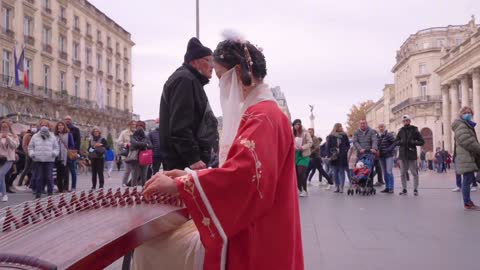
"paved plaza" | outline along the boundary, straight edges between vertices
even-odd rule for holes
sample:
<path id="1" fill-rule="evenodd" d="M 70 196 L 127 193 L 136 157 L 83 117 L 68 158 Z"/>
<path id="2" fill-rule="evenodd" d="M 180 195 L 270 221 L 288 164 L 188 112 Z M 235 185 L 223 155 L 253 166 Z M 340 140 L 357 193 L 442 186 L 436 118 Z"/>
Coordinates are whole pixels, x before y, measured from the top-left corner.
<path id="1" fill-rule="evenodd" d="M 480 226 L 480 212 L 468 212 L 463 210 L 460 193 L 450 192 L 455 183 L 454 174 L 439 174 L 432 172 L 422 172 L 420 178 L 420 197 L 414 197 L 410 189 L 408 196 L 399 196 L 399 176 L 396 170 L 396 190 L 395 195 L 378 194 L 370 197 L 340 195 L 329 191 L 324 191 L 324 187 L 319 187 L 316 175 L 307 198 L 300 198 L 305 263 L 308 270 L 380 270 L 433 269 L 437 270 L 464 269 L 479 269 L 476 253 L 480 240 L 480 236 L 476 231 Z M 17 204 L 34 197 L 29 192 L 10 195 L 10 202 L 1 204 L 0 207 Z M 121 183 L 121 173 L 115 172 L 111 178 L 106 178 L 106 187 L 118 187 Z M 90 186 L 89 176 L 83 175 L 79 181 L 80 188 L 87 190 Z M 480 204 L 480 193 L 473 192 L 472 199 Z M 108 269 L 120 269 L 119 262 Z"/>

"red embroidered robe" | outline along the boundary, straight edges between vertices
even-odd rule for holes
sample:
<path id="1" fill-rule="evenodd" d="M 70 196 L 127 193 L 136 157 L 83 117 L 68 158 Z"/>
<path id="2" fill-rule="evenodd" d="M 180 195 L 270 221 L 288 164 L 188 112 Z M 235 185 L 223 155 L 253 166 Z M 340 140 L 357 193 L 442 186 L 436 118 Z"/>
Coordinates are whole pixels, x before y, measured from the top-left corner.
<path id="1" fill-rule="evenodd" d="M 295 167 L 293 137 L 290 124 L 287 118 L 275 102 L 265 101 L 250 107 L 244 114 L 236 137 L 230 150 L 226 161 L 222 168 L 202 170 L 187 176 L 176 179 L 180 195 L 197 227 L 205 250 L 204 270 L 224 269 L 233 270 L 304 270 Z"/>

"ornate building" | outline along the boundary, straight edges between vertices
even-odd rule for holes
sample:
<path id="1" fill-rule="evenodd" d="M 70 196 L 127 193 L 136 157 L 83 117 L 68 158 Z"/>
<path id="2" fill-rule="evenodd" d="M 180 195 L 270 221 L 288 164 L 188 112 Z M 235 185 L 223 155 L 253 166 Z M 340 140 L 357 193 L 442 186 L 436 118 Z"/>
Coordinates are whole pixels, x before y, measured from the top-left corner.
<path id="1" fill-rule="evenodd" d="M 2 54 L 2 60 L 0 88 L 0 117 L 12 119 L 17 126 L 37 122 L 40 117 L 55 120 L 62 119 L 66 114 L 70 115 L 85 134 L 93 126 L 101 127 L 104 133 L 110 133 L 114 136 L 125 127 L 127 121 L 132 118 L 132 97 L 131 52 L 134 45 L 130 33 L 124 29 L 86 0 L 1 0 L 1 17 L 0 50 Z M 23 73 L 20 72 L 20 86 L 16 85 L 14 76 L 15 72 L 14 52 L 19 58 L 22 50 L 24 46 L 25 68 L 28 72 L 28 85 L 23 85 Z"/>
<path id="2" fill-rule="evenodd" d="M 271 90 L 274 96 L 277 101 L 280 108 L 287 116 L 289 120 L 291 120 L 291 116 L 286 99 L 284 94 L 279 86 L 277 86 L 272 88 L 271 89 Z"/>
<path id="3" fill-rule="evenodd" d="M 367 120 L 372 127 L 376 127 L 382 121 L 390 131 L 397 131 L 402 125 L 402 116 L 408 113 L 412 118 L 412 124 L 418 126 L 426 142 L 425 147 L 428 151 L 438 147 L 445 147 L 446 150 L 451 151 L 451 144 L 444 142 L 444 138 L 445 130 L 450 130 L 450 124 L 445 125 L 446 121 L 443 116 L 445 100 L 442 96 L 441 85 L 443 81 L 442 74 L 437 72 L 447 52 L 457 50 L 476 32 L 478 27 L 473 19 L 466 25 L 458 25 L 443 27 L 438 27 L 422 30 L 410 36 L 404 43 L 397 52 L 396 63 L 392 69 L 394 76 L 394 85 L 387 85 L 384 89 L 384 95 L 367 113 Z"/>

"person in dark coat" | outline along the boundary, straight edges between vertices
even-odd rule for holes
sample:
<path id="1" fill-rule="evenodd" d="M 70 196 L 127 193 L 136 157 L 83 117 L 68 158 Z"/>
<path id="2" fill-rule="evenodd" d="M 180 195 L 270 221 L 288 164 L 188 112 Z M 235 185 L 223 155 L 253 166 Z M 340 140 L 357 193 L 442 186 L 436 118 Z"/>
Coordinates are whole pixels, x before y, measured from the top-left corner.
<path id="1" fill-rule="evenodd" d="M 145 133 L 146 124 L 142 121 L 136 121 L 136 130 L 131 137 L 130 142 L 130 151 L 135 151 L 140 152 L 148 149 L 152 149 L 152 144 L 149 138 Z M 147 176 L 147 172 L 148 166 L 142 166 L 138 159 L 131 162 L 132 170 L 132 183 L 131 181 L 132 186 L 137 186 L 139 185 L 144 186 Z"/>
<path id="2" fill-rule="evenodd" d="M 333 175 L 335 181 L 336 187 L 335 193 L 343 193 L 344 186 L 346 173 L 348 168 L 348 152 L 350 148 L 349 138 L 346 133 L 344 133 L 342 125 L 340 123 L 336 123 L 331 133 L 327 138 L 327 151 L 330 164 Z"/>
<path id="3" fill-rule="evenodd" d="M 208 99 L 203 87 L 208 83 L 212 75 L 213 65 L 212 50 L 202 45 L 198 39 L 193 38 L 189 41 L 184 60 L 184 64 L 173 73 L 165 83 L 161 99 L 160 110 L 160 140 L 161 150 L 165 170 L 182 169 L 189 167 L 194 170 L 206 168 L 211 156 L 211 150 L 216 138 L 218 123 L 210 107 Z"/>
<path id="4" fill-rule="evenodd" d="M 307 129 L 310 133 L 313 142 L 312 153 L 310 157 L 310 161 L 309 165 L 307 169 L 307 179 L 310 183 L 316 171 L 318 170 L 319 174 L 319 181 L 321 184 L 322 178 L 322 176 L 325 177 L 329 185 L 333 185 L 333 181 L 332 181 L 330 176 L 326 173 L 323 167 L 321 155 L 320 157 L 322 138 L 318 137 L 315 136 L 315 132 L 313 128 Z"/>
<path id="5" fill-rule="evenodd" d="M 397 144 L 399 147 L 399 158 L 401 165 L 401 173 L 402 187 L 403 189 L 400 195 L 407 195 L 407 174 L 409 170 L 413 176 L 414 180 L 414 195 L 418 197 L 418 187 L 419 183 L 418 168 L 418 161 L 417 146 L 424 146 L 424 140 L 417 127 L 412 125 L 410 116 L 405 115 L 402 117 L 404 126 L 400 129 L 397 135 L 396 140 Z"/>
<path id="6" fill-rule="evenodd" d="M 159 119 L 156 119 L 156 121 L 157 127 L 151 131 L 149 132 L 148 137 L 152 145 L 153 149 L 153 158 L 152 171 L 152 175 L 156 174 L 159 170 L 162 164 L 162 157 L 160 145 L 160 129 L 158 125 L 159 123 Z"/>
<path id="7" fill-rule="evenodd" d="M 386 130 L 385 124 L 379 124 L 378 129 L 379 133 L 377 134 L 378 140 L 379 159 L 383 173 L 384 178 L 386 183 L 385 189 L 380 192 L 385 193 L 393 194 L 394 190 L 394 181 L 393 170 L 395 149 L 396 145 L 396 141 L 394 135 Z"/>
<path id="8" fill-rule="evenodd" d="M 69 130 L 73 137 L 74 144 L 74 148 L 70 150 L 75 150 L 80 151 L 81 139 L 80 129 L 73 124 L 71 116 L 67 116 L 64 118 L 64 122 Z M 68 168 L 70 172 L 72 179 L 72 184 L 71 188 L 74 192 L 76 190 L 77 180 L 77 160 L 69 160 L 68 163 Z M 67 181 L 68 183 L 68 178 Z"/>

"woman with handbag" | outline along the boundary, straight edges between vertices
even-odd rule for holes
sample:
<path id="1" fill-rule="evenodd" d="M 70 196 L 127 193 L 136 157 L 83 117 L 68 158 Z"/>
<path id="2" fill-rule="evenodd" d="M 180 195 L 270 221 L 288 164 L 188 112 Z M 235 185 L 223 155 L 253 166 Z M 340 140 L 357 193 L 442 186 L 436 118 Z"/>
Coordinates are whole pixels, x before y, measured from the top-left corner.
<path id="1" fill-rule="evenodd" d="M 59 154 L 55 163 L 57 176 L 57 181 L 58 191 L 61 193 L 68 191 L 69 184 L 68 183 L 68 174 L 69 150 L 75 148 L 73 136 L 70 132 L 65 123 L 60 121 L 56 125 L 54 131 L 55 136 L 58 141 L 59 147 Z"/>
<path id="2" fill-rule="evenodd" d="M 293 132 L 295 139 L 295 160 L 297 177 L 297 181 L 299 193 L 299 197 L 304 197 L 308 196 L 307 189 L 307 177 L 306 172 L 310 161 L 311 149 L 313 142 L 310 133 L 305 130 L 302 126 L 301 120 L 297 119 L 292 124 L 293 128 Z"/>
<path id="3" fill-rule="evenodd" d="M 330 163 L 331 168 L 335 182 L 336 188 L 335 193 L 343 193 L 344 186 L 345 180 L 345 175 L 347 171 L 348 167 L 348 152 L 350 148 L 349 140 L 347 134 L 343 130 L 342 124 L 336 123 L 331 133 L 327 138 L 327 150 L 328 156 Z"/>
<path id="4" fill-rule="evenodd" d="M 104 156 L 106 151 L 109 147 L 107 140 L 101 136 L 101 132 L 98 127 L 94 127 L 91 133 L 92 138 L 89 143 L 88 154 L 91 163 L 92 177 L 92 189 L 96 189 L 97 183 L 97 174 L 99 179 L 99 188 L 102 189 L 104 185 Z"/>
<path id="5" fill-rule="evenodd" d="M 153 157 L 152 146 L 150 139 L 146 136 L 145 131 L 146 126 L 145 122 L 141 121 L 137 121 L 136 125 L 136 129 L 132 136 L 130 140 L 130 152 L 127 158 L 128 161 L 132 167 L 132 186 L 144 185 L 146 181 L 148 167 L 152 164 L 146 161 L 146 163 L 139 159 L 139 155 L 141 156 L 148 155 L 148 152 L 141 153 L 144 151 L 148 151 L 150 152 L 150 158 Z"/>
<path id="6" fill-rule="evenodd" d="M 5 177 L 12 166 L 15 160 L 15 151 L 19 144 L 18 138 L 13 132 L 10 123 L 3 119 L 0 123 L 0 197 L 2 202 L 8 202 L 8 197 L 6 191 Z"/>

